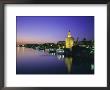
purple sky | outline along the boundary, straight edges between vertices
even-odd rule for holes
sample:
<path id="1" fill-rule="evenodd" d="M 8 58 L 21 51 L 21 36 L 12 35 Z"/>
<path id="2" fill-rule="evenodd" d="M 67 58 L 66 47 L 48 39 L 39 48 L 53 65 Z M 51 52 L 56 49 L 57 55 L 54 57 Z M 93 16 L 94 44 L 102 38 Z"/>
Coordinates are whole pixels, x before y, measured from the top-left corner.
<path id="1" fill-rule="evenodd" d="M 88 40 L 93 40 L 94 38 L 94 16 L 17 16 L 16 19 L 17 38 L 17 43 L 40 43 L 49 42 L 53 42 L 57 43 L 56 42 L 65 40 L 66 37 L 69 30 L 70 30 L 71 34 L 74 37 L 75 41 L 78 36 L 80 41 L 81 40 L 84 38 L 86 38 Z"/>

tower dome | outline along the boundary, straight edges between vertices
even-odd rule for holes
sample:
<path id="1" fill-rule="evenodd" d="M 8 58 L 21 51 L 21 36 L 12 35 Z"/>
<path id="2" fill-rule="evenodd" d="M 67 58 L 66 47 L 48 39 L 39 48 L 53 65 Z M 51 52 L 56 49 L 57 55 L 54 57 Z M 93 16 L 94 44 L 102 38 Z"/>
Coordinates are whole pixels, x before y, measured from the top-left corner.
<path id="1" fill-rule="evenodd" d="M 70 31 L 69 31 L 67 36 L 66 39 L 66 48 L 72 48 L 72 47 L 74 44 L 74 39 L 71 35 Z"/>

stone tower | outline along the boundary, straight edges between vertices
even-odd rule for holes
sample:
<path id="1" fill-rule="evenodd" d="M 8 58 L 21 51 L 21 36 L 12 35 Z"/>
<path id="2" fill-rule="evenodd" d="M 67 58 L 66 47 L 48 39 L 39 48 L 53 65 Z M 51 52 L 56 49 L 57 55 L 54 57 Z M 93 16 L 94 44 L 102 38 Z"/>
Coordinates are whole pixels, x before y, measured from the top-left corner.
<path id="1" fill-rule="evenodd" d="M 69 31 L 67 36 L 66 39 L 66 48 L 72 48 L 72 47 L 74 44 L 74 39 L 71 35 L 70 31 Z"/>

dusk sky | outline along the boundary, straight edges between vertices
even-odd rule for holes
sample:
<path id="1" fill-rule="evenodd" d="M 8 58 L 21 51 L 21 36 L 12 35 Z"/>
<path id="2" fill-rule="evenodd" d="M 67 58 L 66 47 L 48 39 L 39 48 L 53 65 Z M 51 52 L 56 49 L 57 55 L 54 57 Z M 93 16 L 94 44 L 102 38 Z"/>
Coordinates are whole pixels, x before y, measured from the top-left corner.
<path id="1" fill-rule="evenodd" d="M 68 31 L 70 30 L 71 34 L 74 38 L 76 40 L 78 36 L 79 40 L 82 40 L 84 38 L 86 38 L 88 40 L 93 40 L 94 38 L 94 16 L 17 16 L 16 19 L 17 38 L 17 43 L 44 43 L 48 42 L 52 43 L 56 42 L 55 43 L 59 41 L 65 41 L 65 39 L 67 36 Z"/>

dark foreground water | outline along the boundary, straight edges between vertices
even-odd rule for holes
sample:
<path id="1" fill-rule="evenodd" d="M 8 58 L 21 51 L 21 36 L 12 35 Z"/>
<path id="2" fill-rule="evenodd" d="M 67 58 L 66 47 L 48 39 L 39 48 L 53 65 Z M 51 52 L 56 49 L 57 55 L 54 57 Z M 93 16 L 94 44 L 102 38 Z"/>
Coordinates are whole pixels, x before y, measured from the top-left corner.
<path id="1" fill-rule="evenodd" d="M 50 54 L 47 52 L 36 50 L 29 48 L 21 47 L 17 47 L 17 51 L 16 66 L 16 74 L 93 74 L 94 72 L 94 66 L 93 62 L 92 62 L 89 60 L 84 60 L 80 58 L 75 58 L 75 59 L 72 57 L 64 57 L 64 55 L 55 55 L 55 53 L 50 53 Z"/>

